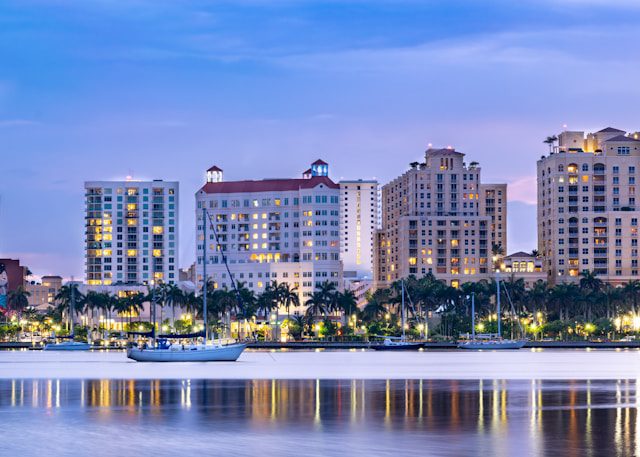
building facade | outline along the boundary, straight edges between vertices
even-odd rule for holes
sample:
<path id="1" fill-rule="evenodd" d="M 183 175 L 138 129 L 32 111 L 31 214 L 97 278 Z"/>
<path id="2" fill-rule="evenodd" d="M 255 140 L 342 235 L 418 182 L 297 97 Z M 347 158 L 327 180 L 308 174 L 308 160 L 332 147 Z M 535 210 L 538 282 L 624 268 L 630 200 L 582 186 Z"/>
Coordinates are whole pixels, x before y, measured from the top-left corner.
<path id="1" fill-rule="evenodd" d="M 133 284 L 148 284 L 154 281 L 173 283 L 178 280 L 178 266 L 179 240 L 178 226 L 179 212 L 179 183 L 159 180 L 149 181 L 128 181 L 91 181 L 85 183 L 86 210 L 85 267 L 85 282 L 90 285 Z"/>
<path id="2" fill-rule="evenodd" d="M 542 281 L 546 282 L 547 278 L 546 274 L 543 269 L 543 261 L 541 257 L 520 251 L 506 256 L 501 259 L 500 268 L 503 280 L 508 280 L 512 278 L 516 280 L 523 279 L 525 287 L 528 291 L 533 288 L 537 282 Z"/>
<path id="3" fill-rule="evenodd" d="M 207 182 L 196 194 L 196 259 L 197 282 L 200 288 L 203 280 L 203 258 L 207 258 L 207 277 L 214 282 L 214 287 L 232 289 L 232 284 L 222 259 L 221 251 L 225 252 L 233 278 L 255 292 L 260 294 L 271 281 L 284 282 L 297 288 L 301 305 L 322 282 L 330 281 L 339 289 L 342 281 L 339 243 L 340 239 L 339 208 L 340 187 L 328 177 L 328 164 L 318 159 L 303 175 L 302 179 L 274 179 L 235 181 L 224 181 L 221 168 L 213 167 L 207 171 Z M 203 233 L 204 223 L 208 223 L 206 241 Z M 203 209 L 206 209 L 208 221 L 203 221 Z"/>
<path id="4" fill-rule="evenodd" d="M 55 276 L 43 276 L 40 282 L 26 282 L 26 291 L 30 293 L 30 296 L 28 297 L 29 305 L 34 307 L 41 311 L 46 311 L 49 306 L 55 306 L 55 297 L 62 286 L 62 277 L 53 275 Z"/>
<path id="5" fill-rule="evenodd" d="M 374 233 L 377 227 L 379 202 L 378 195 L 378 183 L 374 180 L 343 180 L 339 182 L 340 190 L 340 253 L 343 266 L 344 280 L 365 279 L 372 279 L 373 265 L 373 249 Z"/>
<path id="6" fill-rule="evenodd" d="M 413 162 L 409 171 L 382 187 L 382 228 L 376 232 L 374 272 L 375 288 L 384 287 L 399 279 L 413 274 L 418 277 L 430 273 L 456 287 L 463 282 L 487 279 L 492 271 L 492 240 L 506 240 L 507 222 L 506 185 L 482 185 L 481 180 L 481 170 L 476 162 L 464 163 L 464 154 L 452 149 L 430 149 L 425 152 L 425 163 Z M 497 216 L 502 219 L 499 225 Z"/>
<path id="7" fill-rule="evenodd" d="M 538 202 L 537 211 L 538 233 L 538 248 L 544 259 L 548 279 L 552 284 L 577 280 L 581 271 L 586 270 L 593 271 L 602 279 L 614 284 L 619 284 L 640 278 L 638 262 L 638 224 L 640 213 L 636 200 L 638 196 L 636 179 L 640 181 L 640 133 L 628 134 L 624 131 L 609 127 L 594 133 L 585 134 L 581 131 L 564 131 L 558 135 L 558 146 L 552 144 L 549 154 L 537 161 L 537 180 Z"/>

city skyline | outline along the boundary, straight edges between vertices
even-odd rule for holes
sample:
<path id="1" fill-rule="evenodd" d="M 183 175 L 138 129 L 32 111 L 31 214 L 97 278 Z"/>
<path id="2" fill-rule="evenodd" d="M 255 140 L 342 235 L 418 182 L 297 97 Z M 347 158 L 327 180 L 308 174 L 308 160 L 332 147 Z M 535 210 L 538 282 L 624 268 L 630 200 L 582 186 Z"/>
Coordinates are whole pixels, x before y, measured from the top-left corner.
<path id="1" fill-rule="evenodd" d="M 83 276 L 83 181 L 156 178 L 181 182 L 180 267 L 186 267 L 195 259 L 194 194 L 204 182 L 203 170 L 216 163 L 229 172 L 229 179 L 290 178 L 318 157 L 332 165 L 332 179 L 377 179 L 382 185 L 405 171 L 411 161 L 420 160 L 428 145 L 453 146 L 481 165 L 487 181 L 509 183 L 509 252 L 536 249 L 535 161 L 547 150 L 542 139 L 568 128 L 594 132 L 609 125 L 635 132 L 633 104 L 640 67 L 618 43 L 637 41 L 639 32 L 633 28 L 640 11 L 632 2 L 569 1 L 523 2 L 505 9 L 506 1 L 474 6 L 473 2 L 393 2 L 323 6 L 322 2 L 219 3 L 215 7 L 192 1 L 181 6 L 140 0 L 126 5 L 105 1 L 77 5 L 66 1 L 6 2 L 0 9 L 4 24 L 0 53 L 7 65 L 0 74 L 0 146 L 4 175 L 0 183 L 0 253 L 19 259 L 38 275 Z M 598 94 L 597 110 L 588 94 Z"/>

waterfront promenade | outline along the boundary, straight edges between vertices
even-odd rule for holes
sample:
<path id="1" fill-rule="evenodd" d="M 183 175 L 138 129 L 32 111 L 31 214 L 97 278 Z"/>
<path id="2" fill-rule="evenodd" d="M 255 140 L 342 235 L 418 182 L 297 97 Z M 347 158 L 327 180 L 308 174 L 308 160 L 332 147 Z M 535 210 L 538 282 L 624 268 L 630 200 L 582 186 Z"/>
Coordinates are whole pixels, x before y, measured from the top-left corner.
<path id="1" fill-rule="evenodd" d="M 548 349 L 525 349 L 520 351 L 472 352 L 449 350 L 396 353 L 358 350 L 344 351 L 245 351 L 238 362 L 222 363 L 139 363 L 128 360 L 123 351 L 100 351 L 76 353 L 50 353 L 38 351 L 0 351 L 0 379 L 36 378 L 129 379 L 386 379 L 640 379 L 640 351 L 635 349 L 622 350 Z"/>

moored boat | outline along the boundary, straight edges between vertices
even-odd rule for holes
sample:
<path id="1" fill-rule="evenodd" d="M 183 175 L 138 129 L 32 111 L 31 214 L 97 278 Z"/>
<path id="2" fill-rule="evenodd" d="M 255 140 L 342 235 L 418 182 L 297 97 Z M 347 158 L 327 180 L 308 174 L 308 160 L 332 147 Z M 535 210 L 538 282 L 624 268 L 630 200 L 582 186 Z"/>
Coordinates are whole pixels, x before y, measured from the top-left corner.
<path id="1" fill-rule="evenodd" d="M 370 348 L 378 351 L 394 351 L 413 350 L 417 350 L 423 347 L 423 343 L 419 342 L 410 342 L 406 341 L 405 318 L 405 292 L 404 281 L 401 281 L 401 324 L 402 332 L 400 337 L 394 337 L 386 336 L 381 344 L 374 344 L 370 346 Z"/>
<path id="2" fill-rule="evenodd" d="M 498 334 L 484 334 L 475 336 L 475 293 L 471 294 L 472 314 L 472 336 L 469 340 L 460 342 L 457 346 L 459 349 L 476 350 L 512 350 L 521 349 L 527 343 L 527 339 L 516 340 L 503 338 L 501 328 L 501 310 L 500 287 L 500 281 L 499 272 L 496 272 L 496 298 L 497 314 Z M 507 290 L 505 290 L 513 311 L 513 306 Z"/>
<path id="3" fill-rule="evenodd" d="M 86 342 L 68 341 L 62 341 L 64 342 L 50 343 L 46 344 L 43 350 L 46 351 L 85 351 L 91 348 L 90 344 Z"/>
<path id="4" fill-rule="evenodd" d="M 236 343 L 227 345 L 198 345 L 186 346 L 173 344 L 167 348 L 148 348 L 142 349 L 135 347 L 127 349 L 127 357 L 133 360 L 141 362 L 205 362 L 228 361 L 236 361 L 247 346 L 243 343 Z"/>
<path id="5" fill-rule="evenodd" d="M 206 269 L 207 262 L 205 253 L 203 264 L 203 316 L 204 332 L 185 335 L 175 334 L 155 336 L 155 311 L 154 315 L 154 326 L 150 333 L 154 341 L 152 346 L 132 347 L 127 350 L 127 357 L 133 360 L 141 362 L 203 362 L 236 361 L 247 346 L 243 343 L 221 344 L 208 344 L 208 339 L 209 332 L 207 320 L 207 283 L 208 279 Z M 199 345 L 169 344 L 168 340 L 183 339 L 197 339 L 203 337 L 204 344 Z M 229 269 L 226 257 L 223 253 L 222 258 L 230 277 L 238 302 L 239 307 L 242 308 L 241 298 L 237 288 L 235 280 Z M 206 239 L 207 215 L 206 209 L 203 208 L 204 239 Z M 218 236 L 214 225 L 208 217 L 217 243 Z M 153 306 L 155 307 L 155 288 L 154 290 Z"/>

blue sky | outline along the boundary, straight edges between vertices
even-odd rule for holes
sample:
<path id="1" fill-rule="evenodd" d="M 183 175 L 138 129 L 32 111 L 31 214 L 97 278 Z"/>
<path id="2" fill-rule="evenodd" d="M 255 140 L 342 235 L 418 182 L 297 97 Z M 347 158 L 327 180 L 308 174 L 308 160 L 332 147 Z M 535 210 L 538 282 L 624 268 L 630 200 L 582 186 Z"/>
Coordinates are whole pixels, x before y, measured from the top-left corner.
<path id="1" fill-rule="evenodd" d="M 546 151 L 543 138 L 562 129 L 596 130 L 611 125 L 627 130 L 640 130 L 637 108 L 640 96 L 640 63 L 635 49 L 640 41 L 640 2 L 628 0 L 449 1 L 385 0 L 241 0 L 237 1 L 159 0 L 4 0 L 0 5 L 0 254 L 21 258 L 35 273 L 83 277 L 83 181 L 133 176 L 181 181 L 181 265 L 186 266 L 194 259 L 193 195 L 203 179 L 204 170 L 214 163 L 225 169 L 227 179 L 296 176 L 319 156 L 330 163 L 332 178 L 377 178 L 384 183 L 403 172 L 409 162 L 420 159 L 427 144 L 455 147 L 482 164 L 484 180 L 510 182 L 509 252 L 535 248 L 535 160 Z"/>

